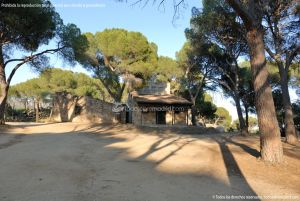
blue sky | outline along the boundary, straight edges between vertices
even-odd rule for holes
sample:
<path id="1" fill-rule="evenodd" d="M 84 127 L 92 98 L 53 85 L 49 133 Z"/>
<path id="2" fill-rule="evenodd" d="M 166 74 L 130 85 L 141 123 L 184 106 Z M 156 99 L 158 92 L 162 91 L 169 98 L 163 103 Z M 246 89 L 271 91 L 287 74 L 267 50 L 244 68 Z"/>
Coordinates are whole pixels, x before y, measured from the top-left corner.
<path id="1" fill-rule="evenodd" d="M 166 1 L 165 8 L 158 8 L 158 4 L 153 5 L 150 3 L 145 7 L 139 4 L 132 6 L 132 2 L 136 0 L 130 0 L 126 3 L 121 3 L 114 0 L 51 0 L 52 4 L 56 6 L 56 11 L 59 13 L 65 24 L 70 23 L 74 23 L 80 28 L 82 32 L 90 32 L 94 33 L 98 31 L 102 31 L 107 28 L 123 28 L 132 31 L 138 31 L 142 33 L 147 37 L 149 41 L 156 43 L 158 46 L 158 54 L 175 58 L 175 52 L 181 48 L 185 40 L 184 30 L 188 27 L 191 14 L 191 10 L 192 6 L 201 7 L 201 0 L 189 0 L 184 9 L 181 10 L 179 18 L 178 18 L 173 22 L 174 11 L 172 1 L 168 0 Z M 12 84 L 19 83 L 37 76 L 38 75 L 27 66 L 24 66 L 19 69 L 12 80 Z M 79 66 L 74 67 L 64 66 L 61 60 L 51 56 L 51 65 L 58 67 L 62 67 L 76 71 L 84 72 L 86 71 Z M 96 5 L 100 5 L 102 6 L 85 8 L 79 6 L 81 5 L 91 6 Z M 16 56 L 19 57 L 24 54 L 16 53 Z M 6 70 L 9 71 L 10 67 Z"/>
<path id="2" fill-rule="evenodd" d="M 142 33 L 147 37 L 149 41 L 156 43 L 158 46 L 158 53 L 161 55 L 173 57 L 175 56 L 175 52 L 179 50 L 185 41 L 184 30 L 185 28 L 189 27 L 189 22 L 191 14 L 191 10 L 192 6 L 201 7 L 201 0 L 190 0 L 189 3 L 181 13 L 181 17 L 173 23 L 172 22 L 174 11 L 172 1 L 168 0 L 166 1 L 165 10 L 161 7 L 159 10 L 158 4 L 152 5 L 152 3 L 144 7 L 139 4 L 132 6 L 130 2 L 134 2 L 136 0 L 128 0 L 128 3 L 120 3 L 113 0 L 53 0 L 53 4 L 64 2 L 68 5 L 70 2 L 74 3 L 78 2 L 92 5 L 95 3 L 101 4 L 105 7 L 99 8 L 64 8 L 58 7 L 56 8 L 65 23 L 74 23 L 84 32 L 90 32 L 94 33 L 98 31 L 102 31 L 106 28 L 123 28 L 132 31 L 138 31 Z"/>
<path id="3" fill-rule="evenodd" d="M 94 33 L 98 31 L 102 31 L 107 28 L 123 28 L 132 31 L 138 31 L 142 33 L 147 37 L 149 41 L 156 43 L 158 46 L 158 54 L 175 58 L 175 52 L 180 50 L 186 39 L 185 40 L 184 30 L 189 27 L 189 22 L 191 15 L 191 7 L 201 7 L 201 0 L 189 0 L 184 9 L 182 9 L 178 18 L 173 21 L 174 10 L 172 0 L 166 0 L 165 10 L 162 6 L 159 10 L 158 4 L 153 5 L 150 3 L 145 7 L 139 4 L 134 6 L 130 4 L 136 0 L 127 0 L 129 3 L 121 3 L 114 0 L 51 0 L 52 3 L 57 5 L 56 9 L 65 23 L 74 23 L 80 28 L 82 32 L 90 32 Z M 237 118 L 236 109 L 231 103 L 231 100 L 223 97 L 220 93 L 216 92 L 211 94 L 215 103 L 219 106 L 225 107 L 230 113 L 235 120 Z M 19 69 L 12 80 L 12 84 L 22 82 L 37 76 L 38 74 L 33 71 L 27 66 L 24 66 Z M 61 60 L 52 56 L 51 59 L 51 65 L 55 67 L 64 67 L 62 68 L 75 71 L 88 73 L 80 66 L 71 67 L 63 64 Z M 91 6 L 96 5 L 96 7 L 83 8 L 82 5 Z M 15 56 L 19 57 L 24 54 L 16 53 Z M 7 70 L 8 73 L 11 69 L 10 66 Z"/>

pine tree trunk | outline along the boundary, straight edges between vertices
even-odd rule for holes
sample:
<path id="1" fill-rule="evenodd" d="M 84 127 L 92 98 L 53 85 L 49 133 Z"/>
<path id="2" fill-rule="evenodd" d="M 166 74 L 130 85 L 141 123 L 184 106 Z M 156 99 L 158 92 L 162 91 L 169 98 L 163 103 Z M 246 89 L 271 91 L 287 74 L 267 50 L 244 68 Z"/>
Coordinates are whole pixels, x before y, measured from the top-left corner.
<path id="1" fill-rule="evenodd" d="M 286 141 L 289 143 L 293 144 L 297 142 L 298 141 L 298 137 L 296 131 L 294 122 L 293 115 L 292 107 L 289 93 L 288 88 L 288 82 L 287 73 L 283 67 L 279 67 L 280 76 L 281 82 L 282 95 L 282 99 L 284 111 L 284 123 L 285 127 Z"/>
<path id="2" fill-rule="evenodd" d="M 28 103 L 27 99 L 25 99 L 24 104 L 25 111 L 27 111 L 28 107 Z"/>
<path id="3" fill-rule="evenodd" d="M 0 125 L 6 124 L 5 123 L 5 110 L 7 98 L 8 92 L 8 85 L 7 85 L 5 72 L 3 59 L 2 48 L 0 45 Z"/>
<path id="4" fill-rule="evenodd" d="M 39 121 L 39 101 L 37 100 L 35 100 L 35 108 L 36 120 L 37 124 Z"/>
<path id="5" fill-rule="evenodd" d="M 245 121 L 243 117 L 240 101 L 240 98 L 238 94 L 236 92 L 234 99 L 236 106 L 238 116 L 240 127 L 241 134 L 245 136 L 248 135 L 248 131 L 247 127 L 245 123 Z"/>
<path id="6" fill-rule="evenodd" d="M 54 102 L 52 99 L 52 106 L 50 111 L 49 120 L 50 121 L 54 120 L 52 118 L 53 114 Z"/>
<path id="7" fill-rule="evenodd" d="M 7 94 L 4 90 L 4 93 L 2 92 L 3 86 L 1 86 L 1 90 L 0 103 L 0 125 L 4 125 L 5 123 L 5 111 L 7 96 Z"/>
<path id="8" fill-rule="evenodd" d="M 196 98 L 192 97 L 191 96 L 192 105 L 191 110 L 192 118 L 191 122 L 192 120 L 192 125 L 195 126 L 197 125 L 197 118 L 196 120 L 197 113 L 196 102 Z"/>
<path id="9" fill-rule="evenodd" d="M 197 114 L 197 110 L 195 105 L 192 105 L 191 111 L 192 115 L 192 125 L 195 126 L 197 125 L 197 121 L 196 118 Z"/>
<path id="10" fill-rule="evenodd" d="M 253 27 L 247 30 L 247 40 L 250 52 L 252 77 L 254 87 L 255 95 L 255 103 L 258 119 L 258 123 L 260 131 L 261 152 L 261 156 L 264 161 L 275 163 L 279 163 L 283 161 L 283 154 L 282 145 L 280 137 L 280 132 L 276 115 L 274 103 L 272 95 L 272 91 L 270 85 L 268 81 L 269 74 L 266 65 L 265 53 L 263 37 L 264 36 L 262 27 Z"/>
<path id="11" fill-rule="evenodd" d="M 249 128 L 249 111 L 248 106 L 245 106 L 245 120 L 247 131 Z"/>

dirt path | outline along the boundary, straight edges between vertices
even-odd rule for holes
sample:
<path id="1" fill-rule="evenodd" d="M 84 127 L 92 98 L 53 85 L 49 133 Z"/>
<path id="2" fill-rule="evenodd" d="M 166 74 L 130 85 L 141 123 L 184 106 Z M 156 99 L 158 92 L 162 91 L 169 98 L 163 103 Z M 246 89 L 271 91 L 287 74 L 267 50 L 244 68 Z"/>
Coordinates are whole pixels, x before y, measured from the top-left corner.
<path id="1" fill-rule="evenodd" d="M 238 196 L 233 200 L 245 200 L 243 196 L 265 196 L 255 200 L 300 200 L 300 148 L 296 146 L 284 145 L 286 162 L 280 166 L 267 165 L 257 159 L 259 147 L 257 137 L 242 138 L 237 136 L 223 135 L 210 135 L 192 136 L 167 133 L 162 134 L 120 126 L 95 126 L 80 124 L 18 124 L 11 125 L 6 129 L 0 129 L 0 201 L 7 201 L 164 201 L 225 200 L 226 196 Z"/>

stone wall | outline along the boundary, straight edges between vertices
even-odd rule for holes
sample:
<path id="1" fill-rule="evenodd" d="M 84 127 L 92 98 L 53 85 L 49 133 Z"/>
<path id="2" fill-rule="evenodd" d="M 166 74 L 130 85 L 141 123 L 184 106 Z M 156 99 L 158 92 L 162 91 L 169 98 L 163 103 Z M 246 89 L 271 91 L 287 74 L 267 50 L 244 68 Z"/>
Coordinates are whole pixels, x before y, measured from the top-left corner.
<path id="1" fill-rule="evenodd" d="M 86 96 L 81 97 L 73 96 L 67 93 L 57 93 L 53 101 L 53 110 L 51 120 L 57 122 L 73 122 L 96 123 L 114 123 L 121 122 L 125 121 L 126 114 L 122 113 L 121 114 L 117 114 L 112 111 L 113 104 L 99 100 Z"/>
<path id="2" fill-rule="evenodd" d="M 112 111 L 113 107 L 112 103 L 105 102 L 101 100 L 94 99 L 90 97 L 85 96 L 80 98 L 79 98 L 76 104 L 76 111 L 75 118 L 71 121 L 76 122 L 81 122 L 102 123 L 116 123 L 121 120 L 120 117 L 122 115 L 118 115 Z"/>
<path id="3" fill-rule="evenodd" d="M 156 113 L 154 112 L 143 112 L 142 115 L 142 121 L 143 125 L 151 125 L 156 124 Z"/>
<path id="4" fill-rule="evenodd" d="M 185 112 L 175 112 L 174 117 L 175 115 L 174 124 L 177 125 L 186 125 L 187 123 L 187 113 Z"/>
<path id="5" fill-rule="evenodd" d="M 168 125 L 172 125 L 173 117 L 173 111 L 166 111 L 166 124 Z"/>
<path id="6" fill-rule="evenodd" d="M 74 119 L 75 109 L 76 103 L 78 99 L 77 97 L 72 95 L 68 93 L 62 92 L 57 92 L 53 99 L 53 104 L 52 113 L 50 117 L 51 121 L 58 122 L 67 122 L 72 121 L 73 117 Z"/>
<path id="7" fill-rule="evenodd" d="M 135 108 L 134 106 L 135 109 L 136 110 L 132 111 L 132 123 L 135 125 L 157 125 L 156 120 L 156 112 L 154 111 L 142 112 L 142 108 L 137 106 L 137 104 L 134 104 Z M 164 125 L 187 125 L 187 120 L 188 122 L 187 115 L 188 111 L 177 112 L 171 111 L 166 111 L 166 124 Z"/>
<path id="8" fill-rule="evenodd" d="M 135 125 L 157 125 L 156 120 L 156 112 L 154 111 L 150 111 L 146 112 L 146 111 L 142 112 L 143 107 L 145 110 L 148 106 L 139 106 L 136 101 L 131 97 L 133 96 L 129 96 L 128 99 L 128 106 L 130 110 L 131 108 L 131 114 L 132 120 L 131 122 Z M 173 111 L 166 111 L 166 125 L 170 125 L 170 126 L 174 125 L 178 125 L 182 126 L 191 125 L 191 113 L 189 108 L 185 108 L 185 111 L 177 111 L 179 112 Z"/>
<path id="9" fill-rule="evenodd" d="M 138 93 L 141 94 L 150 94 L 163 95 L 170 94 L 170 83 L 168 82 L 160 82 L 152 80 L 150 80 L 149 82 L 148 80 L 147 86 L 144 87 L 138 90 Z"/>
<path id="10" fill-rule="evenodd" d="M 134 109 L 130 112 L 132 112 L 132 123 L 135 125 L 141 125 L 142 123 L 142 114 L 140 110 L 139 109 L 138 105 L 133 101 L 132 100 L 130 107 L 132 108 L 130 109 Z"/>

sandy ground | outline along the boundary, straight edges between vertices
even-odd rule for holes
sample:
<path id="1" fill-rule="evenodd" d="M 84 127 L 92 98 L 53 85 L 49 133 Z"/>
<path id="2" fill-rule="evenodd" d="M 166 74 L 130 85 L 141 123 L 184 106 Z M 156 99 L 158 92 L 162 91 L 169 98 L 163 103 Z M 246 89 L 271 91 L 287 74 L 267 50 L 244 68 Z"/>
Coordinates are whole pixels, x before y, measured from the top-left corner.
<path id="1" fill-rule="evenodd" d="M 12 124 L 0 129 L 0 201 L 169 201 L 234 200 L 300 200 L 300 147 L 284 144 L 285 163 L 279 166 L 266 164 L 258 159 L 259 137 L 242 137 L 226 134 L 194 135 L 182 135 L 165 132 L 161 133 L 124 126 L 94 126 L 82 124 L 67 123 L 53 124 L 27 124 Z"/>

